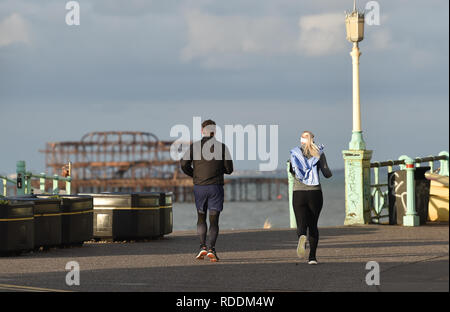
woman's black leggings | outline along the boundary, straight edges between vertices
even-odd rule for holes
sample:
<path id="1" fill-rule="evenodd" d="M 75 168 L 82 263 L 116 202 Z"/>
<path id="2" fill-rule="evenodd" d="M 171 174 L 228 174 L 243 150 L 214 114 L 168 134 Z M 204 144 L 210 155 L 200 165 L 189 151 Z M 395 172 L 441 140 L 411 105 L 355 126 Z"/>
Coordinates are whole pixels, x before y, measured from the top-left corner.
<path id="1" fill-rule="evenodd" d="M 307 230 L 309 230 L 309 236 L 310 252 L 309 259 L 316 259 L 316 251 L 319 239 L 318 222 L 319 217 L 323 204 L 323 196 L 321 190 L 313 190 L 311 191 L 293 191 L 293 207 L 295 214 L 297 225 L 297 233 L 298 237 L 307 234 Z"/>
<path id="2" fill-rule="evenodd" d="M 209 210 L 209 219 L 210 223 L 209 236 L 209 248 L 214 248 L 216 243 L 217 238 L 219 233 L 219 218 L 220 212 L 216 211 Z M 207 227 L 206 218 L 206 213 L 202 213 L 198 212 L 197 232 L 199 236 L 201 245 L 206 246 Z"/>

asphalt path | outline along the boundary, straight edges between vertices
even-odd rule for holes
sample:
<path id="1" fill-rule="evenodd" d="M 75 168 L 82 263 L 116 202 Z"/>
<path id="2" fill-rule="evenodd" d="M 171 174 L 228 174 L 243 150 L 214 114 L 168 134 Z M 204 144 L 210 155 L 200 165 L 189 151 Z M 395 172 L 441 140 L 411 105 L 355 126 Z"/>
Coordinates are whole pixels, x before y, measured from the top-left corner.
<path id="1" fill-rule="evenodd" d="M 216 244 L 220 261 L 216 263 L 195 259 L 199 244 L 195 232 L 176 232 L 161 239 L 143 242 L 85 243 L 83 247 L 51 250 L 24 254 L 20 256 L 0 258 L 0 291 L 51 291 L 80 291 L 85 292 L 108 291 L 169 292 L 213 292 L 230 291 L 234 292 L 335 291 L 449 291 L 449 223 L 412 227 L 377 225 L 329 227 L 320 229 L 320 240 L 317 255 L 319 265 L 308 265 L 305 259 L 299 259 L 296 254 L 297 238 L 294 230 L 284 229 L 222 231 Z M 67 286 L 66 275 L 71 273 L 65 268 L 68 261 L 76 261 L 80 268 L 80 285 Z M 374 261 L 379 267 L 379 285 L 368 285 L 366 278 L 369 273 L 369 282 L 374 280 Z"/>

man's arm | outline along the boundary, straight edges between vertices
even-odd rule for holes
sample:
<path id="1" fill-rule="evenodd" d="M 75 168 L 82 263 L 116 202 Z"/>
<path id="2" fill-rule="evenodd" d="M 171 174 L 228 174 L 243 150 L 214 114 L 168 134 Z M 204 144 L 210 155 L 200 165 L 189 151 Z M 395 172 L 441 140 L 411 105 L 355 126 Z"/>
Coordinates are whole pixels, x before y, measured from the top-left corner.
<path id="1" fill-rule="evenodd" d="M 181 160 L 180 163 L 182 171 L 187 175 L 191 177 L 193 177 L 192 159 L 193 159 L 193 145 L 191 144 L 188 151 L 186 151 Z"/>
<path id="2" fill-rule="evenodd" d="M 234 169 L 233 167 L 233 163 L 230 152 L 229 151 L 225 144 L 223 144 L 224 155 L 224 173 L 226 174 L 230 174 L 232 173 Z"/>

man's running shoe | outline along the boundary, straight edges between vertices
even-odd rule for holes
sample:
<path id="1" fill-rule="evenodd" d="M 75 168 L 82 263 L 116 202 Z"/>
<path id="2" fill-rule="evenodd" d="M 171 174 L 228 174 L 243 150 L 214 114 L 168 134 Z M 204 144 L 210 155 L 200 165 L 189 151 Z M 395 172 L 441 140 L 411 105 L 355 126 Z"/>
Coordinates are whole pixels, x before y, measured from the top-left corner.
<path id="1" fill-rule="evenodd" d="M 213 248 L 208 251 L 207 256 L 210 260 L 211 262 L 215 262 L 219 261 L 219 259 L 214 248 Z"/>
<path id="2" fill-rule="evenodd" d="M 317 265 L 318 263 L 316 259 L 310 259 L 308 262 L 308 264 L 313 265 Z"/>
<path id="3" fill-rule="evenodd" d="M 201 260 L 203 260 L 206 255 L 208 254 L 207 248 L 206 246 L 202 246 L 201 245 L 200 250 L 197 256 L 196 255 L 196 259 Z"/>
<path id="4" fill-rule="evenodd" d="M 297 254 L 299 258 L 304 258 L 306 254 L 306 243 L 307 237 L 305 235 L 301 235 L 298 242 L 297 253 Z"/>

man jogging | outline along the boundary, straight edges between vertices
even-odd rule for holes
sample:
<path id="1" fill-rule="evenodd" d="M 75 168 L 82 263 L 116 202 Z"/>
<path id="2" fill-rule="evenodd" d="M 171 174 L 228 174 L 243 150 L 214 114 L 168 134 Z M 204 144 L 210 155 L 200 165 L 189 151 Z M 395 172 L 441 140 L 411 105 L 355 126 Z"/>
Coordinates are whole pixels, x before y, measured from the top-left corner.
<path id="1" fill-rule="evenodd" d="M 220 213 L 223 209 L 224 197 L 224 174 L 231 174 L 233 171 L 233 163 L 229 151 L 225 145 L 215 139 L 216 123 L 211 120 L 207 120 L 202 123 L 202 140 L 191 144 L 189 150 L 186 152 L 181 161 L 181 167 L 184 173 L 193 178 L 195 203 L 198 215 L 197 230 L 200 240 L 200 250 L 196 258 L 202 260 L 206 256 L 213 262 L 217 262 L 219 259 L 216 253 L 215 246 L 219 231 L 219 217 Z M 206 219 L 208 210 L 210 223 L 209 236 L 209 246 L 206 245 L 207 227 Z"/>

